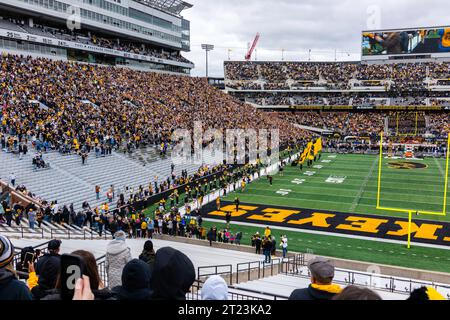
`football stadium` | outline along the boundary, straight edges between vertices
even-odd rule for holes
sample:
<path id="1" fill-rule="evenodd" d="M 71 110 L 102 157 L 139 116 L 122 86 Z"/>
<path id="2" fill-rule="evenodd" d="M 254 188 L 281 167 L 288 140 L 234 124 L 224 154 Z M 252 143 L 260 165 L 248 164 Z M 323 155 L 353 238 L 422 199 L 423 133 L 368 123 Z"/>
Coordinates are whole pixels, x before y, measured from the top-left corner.
<path id="1" fill-rule="evenodd" d="M 448 213 L 450 153 L 450 27 L 431 23 L 427 27 L 370 28 L 358 31 L 360 51 L 355 60 L 321 57 L 293 58 L 264 58 L 268 35 L 259 32 L 239 57 L 216 38 L 200 43 L 187 16 L 205 19 L 205 3 L 156 0 L 0 0 L 0 300 L 147 300 L 192 301 L 359 300 L 450 300 L 450 217 Z M 205 316 L 183 303 L 177 314 Z M 206 53 L 206 77 L 198 71 Z"/>

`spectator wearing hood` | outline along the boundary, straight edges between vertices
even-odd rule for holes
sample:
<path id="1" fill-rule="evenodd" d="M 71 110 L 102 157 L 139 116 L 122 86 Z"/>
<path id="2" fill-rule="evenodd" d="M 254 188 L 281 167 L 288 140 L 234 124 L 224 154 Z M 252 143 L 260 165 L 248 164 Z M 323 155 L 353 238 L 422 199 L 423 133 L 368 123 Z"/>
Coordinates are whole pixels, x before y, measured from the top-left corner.
<path id="1" fill-rule="evenodd" d="M 201 294 L 203 300 L 228 300 L 228 287 L 224 279 L 217 275 L 213 275 L 206 280 L 202 287 Z"/>
<path id="2" fill-rule="evenodd" d="M 290 295 L 289 300 L 330 300 L 342 291 L 341 287 L 332 283 L 334 276 L 334 267 L 329 260 L 322 257 L 318 257 L 308 262 L 308 268 L 311 274 L 311 283 L 308 288 L 294 290 Z"/>
<path id="3" fill-rule="evenodd" d="M 143 261 L 149 265 L 150 266 L 152 266 L 155 260 L 155 253 L 153 248 L 153 244 L 151 240 L 147 240 L 144 245 L 144 247 L 143 251 L 139 257 L 139 259 Z"/>
<path id="4" fill-rule="evenodd" d="M 116 295 L 117 300 L 151 300 L 152 294 L 150 287 L 150 283 L 152 276 L 152 270 L 150 266 L 145 262 L 138 259 L 134 259 L 127 263 L 123 270 L 121 278 L 122 285 L 114 288 L 113 291 Z"/>
<path id="5" fill-rule="evenodd" d="M 115 287 L 120 286 L 121 284 L 122 271 L 127 263 L 132 260 L 131 252 L 130 248 L 126 244 L 126 235 L 123 231 L 119 231 L 114 234 L 115 239 L 110 242 L 107 246 L 106 255 L 105 265 L 108 276 L 109 288 L 112 289 Z"/>
<path id="6" fill-rule="evenodd" d="M 155 300 L 186 300 L 186 296 L 195 280 L 195 270 L 192 262 L 185 254 L 175 249 L 168 247 L 157 250 L 150 286 L 150 287 L 153 292 L 152 299 Z"/>
<path id="7" fill-rule="evenodd" d="M 35 270 L 36 274 L 35 274 L 38 278 L 37 285 L 31 289 L 34 299 L 40 300 L 45 297 L 48 293 L 48 291 L 54 289 L 56 284 L 58 274 L 60 273 L 60 250 L 61 240 L 51 240 L 48 244 L 48 252 L 38 259 Z"/>
<path id="8" fill-rule="evenodd" d="M 9 300 L 32 300 L 32 296 L 29 290 L 25 284 L 18 279 L 12 265 L 14 254 L 14 247 L 10 240 L 4 236 L 0 234 L 0 301 Z"/>

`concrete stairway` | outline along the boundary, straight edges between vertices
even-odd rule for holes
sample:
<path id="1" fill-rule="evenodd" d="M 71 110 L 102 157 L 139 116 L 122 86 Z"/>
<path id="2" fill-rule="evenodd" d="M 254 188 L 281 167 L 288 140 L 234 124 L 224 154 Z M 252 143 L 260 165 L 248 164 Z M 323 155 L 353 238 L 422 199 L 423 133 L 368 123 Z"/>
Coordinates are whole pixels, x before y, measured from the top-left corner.
<path id="1" fill-rule="evenodd" d="M 107 201 L 106 193 L 111 185 L 115 186 L 116 194 L 127 186 L 136 190 L 141 184 L 145 189 L 158 176 L 159 181 L 165 180 L 171 173 L 171 157 L 160 159 L 156 150 L 150 147 L 136 152 L 130 156 L 123 153 L 115 152 L 110 156 L 96 158 L 93 152 L 89 156 L 85 165 L 81 164 L 81 158 L 77 155 L 63 155 L 53 151 L 43 155 L 44 161 L 50 162 L 50 169 L 42 169 L 35 171 L 32 165 L 32 159 L 34 155 L 34 149 L 20 160 L 18 155 L 0 151 L 0 178 L 9 183 L 9 175 L 13 172 L 16 177 L 16 185 L 24 184 L 28 189 L 39 197 L 51 201 L 57 200 L 60 205 L 69 205 L 73 203 L 75 210 L 79 210 L 83 202 L 87 201 L 93 207 L 98 206 Z M 174 167 L 178 176 L 184 168 L 190 174 L 198 170 L 199 164 L 186 164 Z M 101 187 L 100 200 L 96 200 L 95 189 L 96 184 Z M 110 209 L 115 206 L 115 201 L 110 205 Z"/>
<path id="2" fill-rule="evenodd" d="M 111 235 L 109 231 L 104 231 L 102 237 L 94 230 L 87 227 L 81 228 L 77 226 L 73 225 L 61 224 L 61 225 L 51 222 L 43 221 L 39 228 L 37 222 L 34 229 L 29 228 L 29 221 L 25 218 L 23 218 L 19 226 L 13 221 L 10 227 L 5 224 L 0 224 L 0 232 L 11 238 L 42 239 L 62 238 L 67 239 L 87 239 L 85 240 L 94 239 L 96 240 L 101 239 L 105 239 L 105 234 L 107 239 L 111 239 Z"/>

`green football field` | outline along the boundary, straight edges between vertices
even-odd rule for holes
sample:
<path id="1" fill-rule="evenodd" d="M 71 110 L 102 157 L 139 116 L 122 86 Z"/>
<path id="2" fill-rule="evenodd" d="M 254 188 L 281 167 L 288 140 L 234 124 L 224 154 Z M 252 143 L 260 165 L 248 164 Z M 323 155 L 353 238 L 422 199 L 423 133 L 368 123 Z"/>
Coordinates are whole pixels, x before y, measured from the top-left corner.
<path id="1" fill-rule="evenodd" d="M 282 177 L 278 174 L 274 175 L 273 186 L 269 185 L 268 181 L 265 177 L 249 184 L 244 192 L 239 190 L 222 199 L 233 202 L 236 196 L 244 203 L 308 209 L 325 210 L 348 213 L 379 215 L 407 218 L 407 213 L 376 209 L 377 201 L 379 166 L 379 156 L 361 155 L 323 154 L 320 160 L 314 163 L 312 168 L 286 167 Z M 316 254 L 354 260 L 450 273 L 450 253 L 448 249 L 417 246 L 407 249 L 406 244 L 385 242 L 383 239 L 371 240 L 343 237 L 338 234 L 314 234 L 300 231 L 285 231 L 281 228 L 275 228 L 275 234 L 278 239 L 282 233 L 288 236 L 290 250 L 300 252 L 312 252 Z M 445 177 L 446 163 L 445 159 L 403 160 L 388 159 L 382 158 L 380 206 L 423 211 L 443 211 Z M 232 232 L 243 231 L 243 243 L 248 244 L 251 236 L 257 231 L 263 233 L 265 225 L 231 224 Z M 414 215 L 414 219 L 437 221 L 450 221 L 449 216 L 423 215 Z M 207 226 L 225 226 L 218 221 L 209 220 Z M 409 169 L 400 169 L 405 166 Z"/>
<path id="2" fill-rule="evenodd" d="M 407 213 L 376 210 L 378 184 L 379 156 L 361 155 L 323 154 L 321 159 L 313 164 L 312 168 L 286 167 L 283 176 L 275 174 L 272 187 L 264 177 L 249 184 L 244 192 L 239 190 L 221 199 L 232 202 L 237 195 L 243 204 L 269 205 L 294 208 L 324 210 L 346 213 L 381 215 L 406 218 Z M 354 260 L 450 273 L 450 250 L 413 245 L 411 249 L 406 249 L 406 243 L 392 243 L 379 239 L 367 239 L 347 237 L 332 233 L 326 234 L 314 234 L 300 230 L 296 231 L 274 227 L 273 233 L 278 240 L 282 234 L 287 234 L 289 241 L 289 250 L 299 252 L 309 252 L 314 254 Z M 380 206 L 432 211 L 442 211 L 446 164 L 444 159 L 429 159 L 413 161 L 386 159 L 382 159 Z M 249 245 L 251 236 L 257 232 L 264 233 L 265 223 L 255 225 L 244 223 L 231 223 L 230 232 L 243 232 L 242 243 Z M 414 219 L 437 221 L 450 221 L 449 216 L 422 215 L 418 217 L 414 215 Z M 222 220 L 205 218 L 204 226 L 208 228 L 214 225 L 219 228 L 225 228 Z M 152 215 L 155 205 L 144 211 Z M 411 169 L 399 169 L 406 166 Z"/>
<path id="3" fill-rule="evenodd" d="M 274 175 L 272 187 L 265 177 L 248 185 L 245 192 L 230 193 L 224 200 L 233 201 L 237 195 L 242 203 L 248 203 L 285 206 L 289 207 L 353 213 L 407 217 L 407 213 L 383 210 L 377 210 L 377 198 L 379 167 L 379 156 L 345 154 L 323 154 L 320 160 L 316 162 L 309 168 L 304 167 L 302 171 L 297 167 L 286 166 L 282 177 L 278 174 Z M 446 160 L 442 159 L 406 160 L 399 159 L 382 159 L 380 203 L 381 207 L 439 212 L 443 212 Z M 450 216 L 426 215 L 421 214 L 419 219 L 438 221 L 450 221 Z"/>

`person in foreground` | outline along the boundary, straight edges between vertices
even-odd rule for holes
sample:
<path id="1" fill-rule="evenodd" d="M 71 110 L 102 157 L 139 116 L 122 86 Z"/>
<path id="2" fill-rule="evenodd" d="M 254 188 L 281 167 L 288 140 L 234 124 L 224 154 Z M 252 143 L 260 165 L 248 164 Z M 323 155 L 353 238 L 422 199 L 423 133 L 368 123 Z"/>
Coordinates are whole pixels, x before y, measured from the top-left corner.
<path id="1" fill-rule="evenodd" d="M 28 288 L 25 283 L 21 282 L 17 277 L 12 264 L 13 259 L 14 255 L 14 247 L 10 240 L 4 236 L 0 235 L 0 301 L 5 300 L 32 300 L 32 296 Z"/>
<path id="2" fill-rule="evenodd" d="M 113 298 L 113 293 L 109 289 L 105 287 L 99 274 L 98 269 L 94 255 L 90 252 L 82 250 L 79 250 L 72 252 L 72 255 L 80 257 L 84 262 L 85 266 L 85 271 L 83 277 L 83 279 L 87 278 L 89 281 L 89 288 L 93 295 L 95 300 L 108 300 Z M 46 292 L 47 295 L 41 300 L 61 300 L 61 289 L 62 285 L 61 280 L 61 275 L 58 274 L 55 288 Z"/>
<path id="3" fill-rule="evenodd" d="M 186 300 L 186 296 L 195 280 L 196 275 L 194 266 L 191 260 L 183 253 L 170 247 L 158 249 L 153 267 L 153 272 L 150 281 L 150 288 L 152 291 L 152 300 Z"/>
<path id="4" fill-rule="evenodd" d="M 308 288 L 294 290 L 290 295 L 289 300 L 331 300 L 336 295 L 342 292 L 341 286 L 332 283 L 334 276 L 334 267 L 329 260 L 322 257 L 317 257 L 308 262 L 308 268 L 311 274 L 311 283 Z"/>
<path id="5" fill-rule="evenodd" d="M 368 288 L 362 288 L 352 285 L 350 285 L 343 289 L 342 292 L 336 295 L 331 299 L 334 300 L 350 300 L 354 301 L 359 300 L 382 300 L 382 299 L 377 293 L 373 291 Z"/>
<path id="6" fill-rule="evenodd" d="M 228 287 L 226 282 L 221 276 L 217 275 L 213 275 L 206 280 L 202 287 L 201 294 L 202 300 L 229 300 L 228 295 Z"/>
<path id="7" fill-rule="evenodd" d="M 412 291 L 410 297 L 406 300 L 416 300 L 416 301 L 420 300 L 424 301 L 431 300 L 446 300 L 440 293 L 436 291 L 436 289 L 430 286 L 427 287 L 423 286 L 423 287 L 415 289 L 416 290 Z"/>
<path id="8" fill-rule="evenodd" d="M 141 301 L 146 300 L 151 300 L 152 292 L 150 288 L 150 280 L 152 276 L 152 271 L 150 266 L 145 262 L 138 259 L 134 259 L 127 263 L 123 270 L 121 279 L 122 285 L 113 289 L 117 300 L 126 300 L 124 301 L 139 300 Z"/>

